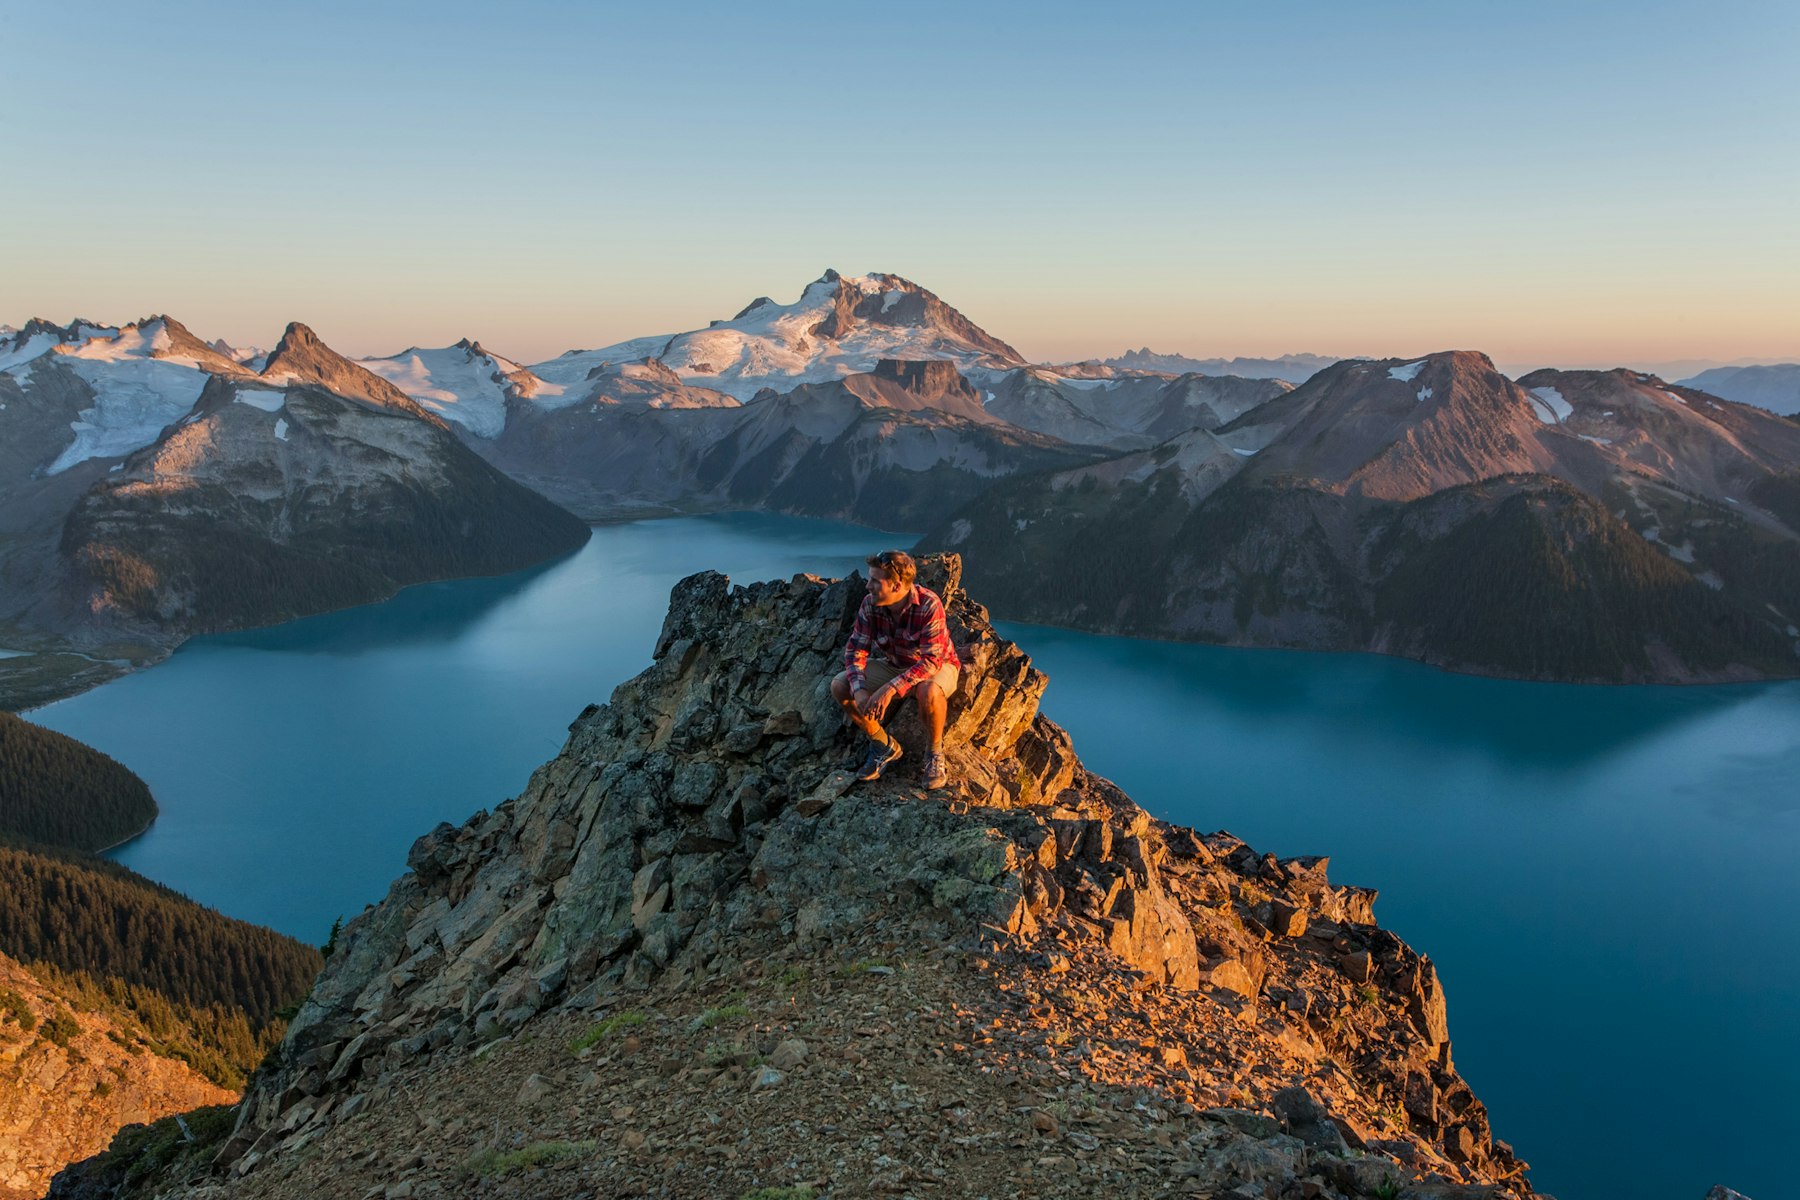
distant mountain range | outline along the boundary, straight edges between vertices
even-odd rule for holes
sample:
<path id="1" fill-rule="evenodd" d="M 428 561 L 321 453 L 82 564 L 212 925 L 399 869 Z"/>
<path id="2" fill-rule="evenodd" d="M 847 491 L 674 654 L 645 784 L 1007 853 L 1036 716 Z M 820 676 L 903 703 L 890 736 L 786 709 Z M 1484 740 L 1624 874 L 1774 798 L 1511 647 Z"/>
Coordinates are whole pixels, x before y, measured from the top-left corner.
<path id="1" fill-rule="evenodd" d="M 1750 404 L 1791 416 L 1800 416 L 1800 363 L 1744 366 L 1728 366 L 1709 369 L 1681 382 L 1686 385 L 1741 403 Z"/>
<path id="2" fill-rule="evenodd" d="M 753 508 L 931 530 L 931 543 L 969 551 L 969 571 L 1006 614 L 1128 632 L 1262 644 L 1383 649 L 1471 669 L 1545 677 L 1679 679 L 1794 674 L 1796 450 L 1790 421 L 1632 372 L 1536 372 L 1515 384 L 1478 353 L 1328 364 L 1321 358 L 1198 360 L 1140 350 L 1101 362 L 1035 365 L 923 287 L 896 275 L 825 272 L 788 305 L 760 297 L 727 320 L 524 365 L 470 340 L 352 363 L 296 323 L 270 354 L 202 341 L 168 316 L 119 327 L 34 321 L 0 338 L 0 648 L 39 652 L 0 661 L 0 701 L 25 704 L 104 679 L 123 663 L 149 661 L 193 632 L 262 623 L 376 598 L 417 580 L 514 569 L 575 547 L 585 536 L 580 521 Z M 1523 626 L 1503 619 L 1505 588 L 1480 594 L 1477 642 L 1441 631 L 1447 609 L 1429 586 L 1461 570 L 1451 545 L 1545 581 L 1610 570 L 1622 591 L 1570 584 Z M 1609 649 L 1560 648 L 1555 639 L 1606 626 Z M 1654 591 L 1658 615 L 1618 613 Z"/>
<path id="3" fill-rule="evenodd" d="M 1341 362 L 1295 390 L 1211 428 L 1196 428 L 1154 447 L 1046 476 L 1018 478 L 988 492 L 928 534 L 921 545 L 963 551 L 969 577 L 1009 616 L 1120 633 L 1262 645 L 1392 652 L 1460 669 L 1548 679 L 1694 681 L 1795 673 L 1800 596 L 1800 426 L 1776 416 L 1630 372 L 1536 372 L 1515 384 L 1480 354 L 1456 351 L 1411 361 Z"/>
<path id="4" fill-rule="evenodd" d="M 1303 383 L 1313 375 L 1340 360 L 1332 357 L 1309 354 L 1284 355 L 1276 358 L 1241 357 L 1198 359 L 1183 355 L 1158 353 L 1145 347 L 1100 361 L 1101 365 L 1118 369 L 1179 374 L 1194 373 L 1235 376 L 1252 379 L 1279 379 L 1295 384 Z"/>

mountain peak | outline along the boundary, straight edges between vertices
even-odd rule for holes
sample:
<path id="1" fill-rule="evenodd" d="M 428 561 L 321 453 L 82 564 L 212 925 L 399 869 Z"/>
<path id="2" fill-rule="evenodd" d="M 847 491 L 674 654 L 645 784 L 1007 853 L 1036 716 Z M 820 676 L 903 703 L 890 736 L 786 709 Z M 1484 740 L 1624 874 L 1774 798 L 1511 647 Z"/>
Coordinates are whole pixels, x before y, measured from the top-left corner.
<path id="1" fill-rule="evenodd" d="M 283 356 L 315 348 L 324 348 L 324 344 L 309 326 L 301 322 L 293 321 L 288 324 L 271 355 L 271 361 L 277 356 Z"/>
<path id="2" fill-rule="evenodd" d="M 943 359 L 964 368 L 1010 369 L 1024 364 L 1016 349 L 992 336 L 928 290 L 895 274 L 883 273 L 852 277 L 828 268 L 820 278 L 806 285 L 797 300 L 784 304 L 761 295 L 731 318 L 683 333 L 640 338 L 534 365 L 535 373 L 558 386 L 576 386 L 600 363 L 658 357 L 687 384 L 723 391 L 743 401 L 768 388 L 783 393 L 803 384 L 822 383 L 872 371 L 879 359 Z"/>
<path id="3" fill-rule="evenodd" d="M 440 426 L 445 425 L 442 419 L 426 410 L 392 383 L 344 357 L 324 343 L 309 326 L 297 321 L 289 323 L 262 370 L 260 378 L 273 385 L 310 384 L 374 407 L 403 412 Z"/>

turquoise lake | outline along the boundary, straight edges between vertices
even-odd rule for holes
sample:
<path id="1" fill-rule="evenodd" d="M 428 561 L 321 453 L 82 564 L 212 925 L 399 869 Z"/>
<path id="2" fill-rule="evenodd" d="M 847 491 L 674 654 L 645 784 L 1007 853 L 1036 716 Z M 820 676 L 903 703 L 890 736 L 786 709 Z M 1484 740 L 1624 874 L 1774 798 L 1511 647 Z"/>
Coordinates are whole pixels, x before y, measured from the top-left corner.
<path id="1" fill-rule="evenodd" d="M 1800 683 L 1684 689 L 1555 687 L 1457 676 L 1392 659 L 1171 645 L 1004 624 L 1052 679 L 1043 708 L 1071 732 L 1084 761 L 1161 817 L 1207 830 L 1227 828 L 1264 852 L 1330 855 L 1332 880 L 1379 888 L 1378 919 L 1436 961 L 1447 992 L 1456 1061 L 1544 1190 L 1567 1200 L 1699 1200 L 1714 1182 L 1769 1200 L 1787 1193 L 1800 1031 Z M 113 854 L 124 864 L 222 910 L 319 943 L 332 922 L 380 898 L 418 834 L 516 795 L 534 767 L 558 752 L 573 717 L 647 664 L 672 584 L 693 570 L 719 569 L 741 582 L 805 572 L 846 574 L 868 551 L 907 540 L 845 525 L 756 515 L 600 527 L 585 549 L 553 565 L 508 577 L 420 586 L 382 603 L 258 631 L 195 639 L 162 665 L 28 715 L 116 756 L 149 782 L 163 810 L 157 825 Z"/>

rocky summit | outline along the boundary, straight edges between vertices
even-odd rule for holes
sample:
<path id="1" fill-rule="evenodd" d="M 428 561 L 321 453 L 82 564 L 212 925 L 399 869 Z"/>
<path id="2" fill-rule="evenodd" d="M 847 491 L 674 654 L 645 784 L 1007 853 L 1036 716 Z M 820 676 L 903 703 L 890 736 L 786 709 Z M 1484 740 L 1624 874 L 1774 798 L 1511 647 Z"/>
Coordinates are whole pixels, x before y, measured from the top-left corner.
<path id="1" fill-rule="evenodd" d="M 350 922 L 279 1052 L 257 1074 L 218 1152 L 172 1176 L 120 1149 L 64 1173 L 51 1195 L 689 1197 L 916 1196 L 1531 1197 L 1524 1169 L 1453 1065 L 1443 992 L 1431 962 L 1373 923 L 1373 891 L 1331 883 L 1323 857 L 1274 858 L 1223 832 L 1202 834 L 1157 820 L 1080 763 L 1066 734 L 1037 711 L 1047 679 L 960 588 L 960 559 L 929 559 L 921 578 L 944 594 L 964 669 L 946 739 L 954 783 L 934 793 L 919 785 L 920 729 L 909 714 L 893 722 L 906 755 L 878 784 L 855 784 L 842 763 L 856 749 L 826 691 L 862 591 L 861 581 L 799 577 L 738 588 L 711 572 L 678 584 L 650 668 L 580 715 L 565 746 L 513 801 L 421 836 L 385 899 Z"/>

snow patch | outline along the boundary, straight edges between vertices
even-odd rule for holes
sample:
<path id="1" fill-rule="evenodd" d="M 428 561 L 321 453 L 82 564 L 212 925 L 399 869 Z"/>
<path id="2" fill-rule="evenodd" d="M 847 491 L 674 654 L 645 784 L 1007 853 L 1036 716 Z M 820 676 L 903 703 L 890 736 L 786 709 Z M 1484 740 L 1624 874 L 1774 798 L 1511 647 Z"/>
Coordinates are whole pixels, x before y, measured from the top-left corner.
<path id="1" fill-rule="evenodd" d="M 1671 545 L 1666 543 L 1662 544 L 1669 556 L 1679 562 L 1686 564 L 1694 563 L 1694 552 L 1692 543 L 1688 542 L 1678 546 Z"/>
<path id="2" fill-rule="evenodd" d="M 1562 422 L 1573 414 L 1573 408 L 1555 387 L 1532 388 L 1530 393 L 1539 410 L 1540 420 L 1548 425 Z"/>
<path id="3" fill-rule="evenodd" d="M 88 458 L 121 456 L 153 443 L 163 430 L 190 411 L 210 376 L 177 359 L 155 359 L 135 354 L 132 348 L 101 342 L 82 349 L 110 347 L 117 355 L 74 353 L 66 356 L 66 364 L 96 392 L 93 407 L 81 411 L 71 426 L 75 439 L 49 467 L 47 474 L 56 474 Z M 153 343 L 154 338 L 138 338 L 139 343 Z"/>
<path id="4" fill-rule="evenodd" d="M 946 542 L 950 544 L 959 544 L 969 537 L 972 532 L 972 523 L 966 519 L 957 519 L 946 534 Z"/>
<path id="5" fill-rule="evenodd" d="M 25 387 L 29 382 L 32 376 L 32 363 L 26 362 L 9 369 L 5 372 L 10 374 L 21 388 Z"/>
<path id="6" fill-rule="evenodd" d="M 581 386 L 592 369 L 604 363 L 658 357 L 687 384 L 715 389 L 747 402 L 766 386 L 784 394 L 802 385 L 830 382 L 870 370 L 882 358 L 948 360 L 965 370 L 979 367 L 989 356 L 932 324 L 910 327 L 863 321 L 839 338 L 823 338 L 812 332 L 832 311 L 840 286 L 850 296 L 908 295 L 912 292 L 869 277 L 844 277 L 838 281 L 821 279 L 809 284 L 794 304 L 762 303 L 740 317 L 714 322 L 704 329 L 638 339 L 595 350 L 574 352 L 530 368 L 540 379 L 582 391 L 562 402 L 571 405 L 589 393 Z"/>
<path id="7" fill-rule="evenodd" d="M 1662 390 L 1660 394 L 1676 402 L 1687 406 L 1688 402 L 1682 397 L 1666 390 Z"/>
<path id="8" fill-rule="evenodd" d="M 360 360 L 360 365 L 394 384 L 422 406 L 484 438 L 497 437 L 505 426 L 506 368 L 517 366 L 484 354 L 477 355 L 464 348 L 453 346 L 440 349 L 410 349 L 392 357 Z"/>
<path id="9" fill-rule="evenodd" d="M 40 332 L 27 339 L 23 345 L 11 350 L 0 351 L 0 371 L 12 370 L 16 366 L 26 363 L 41 356 L 58 343 L 57 337 L 52 334 Z"/>
<path id="10" fill-rule="evenodd" d="M 140 326 L 127 326 L 118 330 L 97 330 L 83 326 L 80 332 L 89 339 L 65 352 L 72 358 L 89 362 L 121 364 L 134 360 L 153 359 L 193 369 L 200 365 L 198 360 L 188 356 L 166 354 L 173 342 L 164 321 L 159 319 Z"/>
<path id="11" fill-rule="evenodd" d="M 1587 435 L 1577 435 L 1583 440 L 1598 445 L 1609 445 L 1613 444 L 1613 439 L 1603 438 Z"/>
<path id="12" fill-rule="evenodd" d="M 1716 591 L 1723 590 L 1725 582 L 1714 572 L 1709 570 L 1700 573 L 1695 577 L 1702 583 Z"/>
<path id="13" fill-rule="evenodd" d="M 288 440 L 287 433 L 289 427 L 285 418 L 278 418 L 275 424 L 274 431 L 274 436 L 276 439 L 284 442 Z"/>
<path id="14" fill-rule="evenodd" d="M 4 648 L 0 648 L 0 659 L 6 659 L 31 656 L 32 652 L 24 651 L 18 651 Z"/>
<path id="15" fill-rule="evenodd" d="M 1434 390 L 1430 387 L 1424 387 L 1419 390 L 1416 398 L 1418 402 L 1424 402 L 1430 399 L 1434 395 Z"/>
<path id="16" fill-rule="evenodd" d="M 1259 451 L 1240 448 L 1233 448 L 1233 452 L 1239 456 L 1248 457 L 1254 456 Z"/>
<path id="17" fill-rule="evenodd" d="M 884 295 L 880 312 L 885 313 L 891 310 L 907 294 L 899 290 L 889 290 Z"/>
<path id="18" fill-rule="evenodd" d="M 1030 519 L 1023 518 L 1019 518 L 1014 521 L 1015 527 L 1015 531 L 1024 531 L 1031 523 Z"/>
<path id="19" fill-rule="evenodd" d="M 271 413 L 279 411 L 285 405 L 285 393 L 266 389 L 244 387 L 236 390 L 235 401 Z"/>
<path id="20" fill-rule="evenodd" d="M 1426 364 L 1427 359 L 1418 361 L 1400 366 L 1390 368 L 1388 373 L 1391 378 L 1404 382 L 1409 382 L 1413 380 Z"/>

